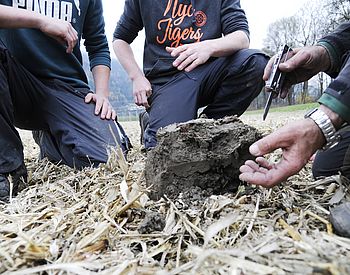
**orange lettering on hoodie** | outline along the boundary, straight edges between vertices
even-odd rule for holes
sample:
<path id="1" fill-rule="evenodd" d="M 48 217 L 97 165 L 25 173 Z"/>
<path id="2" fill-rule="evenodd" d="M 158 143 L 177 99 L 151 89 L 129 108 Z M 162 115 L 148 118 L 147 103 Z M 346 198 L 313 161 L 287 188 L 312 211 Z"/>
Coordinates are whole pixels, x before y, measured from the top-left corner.
<path id="1" fill-rule="evenodd" d="M 181 45 L 181 41 L 184 41 L 190 39 L 194 42 L 199 42 L 203 35 L 200 28 L 195 29 L 191 26 L 186 28 L 182 28 L 180 26 L 183 22 L 185 18 L 192 18 L 193 14 L 193 9 L 192 4 L 179 4 L 178 0 L 168 0 L 166 8 L 163 14 L 164 18 L 159 20 L 157 25 L 157 29 L 163 32 L 162 37 L 158 36 L 156 38 L 157 43 L 162 44 L 166 43 L 168 41 L 172 47 L 176 47 Z"/>

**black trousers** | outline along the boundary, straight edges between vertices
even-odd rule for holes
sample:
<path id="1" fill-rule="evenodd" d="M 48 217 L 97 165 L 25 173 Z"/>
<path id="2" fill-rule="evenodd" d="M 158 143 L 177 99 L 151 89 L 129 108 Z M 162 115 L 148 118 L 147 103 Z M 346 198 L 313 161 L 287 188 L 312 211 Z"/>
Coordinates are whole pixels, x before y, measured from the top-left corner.
<path id="1" fill-rule="evenodd" d="M 340 173 L 344 176 L 350 179 L 350 126 L 348 126 L 340 130 L 341 140 L 338 145 L 328 150 L 324 151 L 318 151 L 315 157 L 312 169 L 313 174 L 314 178 L 327 177 L 327 176 L 336 175 Z"/>
<path id="2" fill-rule="evenodd" d="M 34 76 L 13 58 L 8 50 L 1 46 L 0 51 L 0 152 L 0 173 L 8 173 L 18 168 L 23 163 L 23 149 L 20 137 L 15 127 L 35 131 L 35 139 L 39 144 L 42 156 L 54 162 L 65 164 L 76 168 L 80 168 L 106 162 L 108 156 L 107 151 L 109 146 L 115 146 L 118 142 L 126 152 L 127 148 L 127 138 L 122 128 L 113 121 L 103 120 L 94 115 L 95 104 L 85 104 L 84 99 L 85 95 L 91 91 L 87 89 L 76 89 L 69 85 L 58 80 L 40 80 Z"/>
<path id="3" fill-rule="evenodd" d="M 339 130 L 341 138 L 340 142 L 334 147 L 325 151 L 318 151 L 315 158 L 312 169 L 313 174 L 314 178 L 324 177 L 339 174 L 339 172 L 344 176 L 350 179 L 350 126 L 347 126 Z M 341 83 L 349 83 L 350 69 L 350 52 L 348 51 L 343 57 L 342 63 L 342 67 L 338 75 L 335 79 L 331 84 L 333 88 L 336 87 L 337 91 L 336 92 L 340 94 L 345 91 L 345 94 L 349 92 L 348 84 L 344 88 L 344 84 L 338 84 Z"/>
<path id="4" fill-rule="evenodd" d="M 152 85 L 153 93 L 149 99 L 150 107 L 148 110 L 149 116 L 149 124 L 145 131 L 144 138 L 146 148 L 154 147 L 156 144 L 156 133 L 158 129 L 173 123 L 184 122 L 196 118 L 198 109 L 202 107 L 206 107 L 203 112 L 207 117 L 215 119 L 230 115 L 240 115 L 247 109 L 251 102 L 260 92 L 264 86 L 264 82 L 262 79 L 263 71 L 268 61 L 268 57 L 262 53 L 256 50 L 247 49 L 239 51 L 228 57 L 217 58 L 206 63 L 189 72 L 182 71 L 178 73 L 169 81 L 162 85 Z"/>

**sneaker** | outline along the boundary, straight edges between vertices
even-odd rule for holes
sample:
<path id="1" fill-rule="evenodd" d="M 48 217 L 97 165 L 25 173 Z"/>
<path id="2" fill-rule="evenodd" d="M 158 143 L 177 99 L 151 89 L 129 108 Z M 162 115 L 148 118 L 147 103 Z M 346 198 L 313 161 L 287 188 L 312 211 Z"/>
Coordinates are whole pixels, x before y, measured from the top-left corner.
<path id="1" fill-rule="evenodd" d="M 350 202 L 345 202 L 330 209 L 330 220 L 333 226 L 335 233 L 336 233 L 341 236 L 345 237 L 350 238 Z"/>
<path id="2" fill-rule="evenodd" d="M 12 196 L 16 196 L 20 190 L 21 191 L 27 187 L 27 171 L 25 166 L 23 162 L 22 165 L 18 168 L 12 172 L 8 174 L 0 174 L 0 201 L 4 202 L 8 202 L 10 197 L 10 183 L 8 177 L 11 176 L 11 180 L 13 184 L 12 195 Z"/>
<path id="3" fill-rule="evenodd" d="M 147 111 L 142 111 L 144 112 L 139 113 L 139 124 L 141 129 L 140 142 L 143 146 L 144 142 L 144 133 L 147 127 L 148 127 L 149 121 L 149 113 L 148 115 Z"/>

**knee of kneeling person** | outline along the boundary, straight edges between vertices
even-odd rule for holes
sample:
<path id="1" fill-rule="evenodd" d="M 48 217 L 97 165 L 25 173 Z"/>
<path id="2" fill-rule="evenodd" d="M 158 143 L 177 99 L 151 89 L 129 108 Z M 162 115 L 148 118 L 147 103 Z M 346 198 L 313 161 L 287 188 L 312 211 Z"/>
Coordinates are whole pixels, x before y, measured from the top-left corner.
<path id="1" fill-rule="evenodd" d="M 264 71 L 269 59 L 266 55 L 262 54 L 256 54 L 255 56 L 254 54 L 255 61 L 254 70 L 258 73 L 261 80 L 264 85 L 266 83 L 263 81 L 263 77 Z"/>
<path id="2" fill-rule="evenodd" d="M 89 150 L 85 150 L 81 148 L 77 150 L 74 150 L 73 154 L 72 165 L 69 165 L 76 169 L 80 170 L 86 167 L 96 167 L 100 164 L 102 163 L 106 163 L 108 159 L 108 149 L 106 148 L 102 150 L 95 150 L 93 151 Z"/>

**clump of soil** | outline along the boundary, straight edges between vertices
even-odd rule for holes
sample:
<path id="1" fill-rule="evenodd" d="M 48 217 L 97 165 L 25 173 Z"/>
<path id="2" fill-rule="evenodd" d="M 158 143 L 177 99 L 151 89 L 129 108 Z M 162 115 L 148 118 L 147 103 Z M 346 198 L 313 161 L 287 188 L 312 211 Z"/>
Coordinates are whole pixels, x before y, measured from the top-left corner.
<path id="1" fill-rule="evenodd" d="M 140 224 L 137 229 L 140 234 L 148 234 L 152 233 L 156 231 L 160 231 L 159 232 L 163 230 L 165 226 L 165 217 L 162 215 L 158 213 L 153 212 L 149 212 L 144 219 Z"/>
<path id="2" fill-rule="evenodd" d="M 185 210 L 190 209 L 195 210 L 199 209 L 203 206 L 203 202 L 211 195 L 213 194 L 213 190 L 210 189 L 206 190 L 201 188 L 197 186 L 190 186 L 192 187 L 187 189 L 183 192 L 180 192 L 180 193 L 174 202 L 175 205 L 177 209 L 182 210 L 180 209 Z"/>
<path id="3" fill-rule="evenodd" d="M 207 194 L 218 194 L 235 191 L 240 183 L 238 178 L 239 174 L 239 167 L 248 159 L 253 159 L 248 150 L 250 145 L 262 136 L 255 128 L 244 124 L 236 117 L 228 117 L 219 120 L 203 119 L 193 120 L 185 123 L 175 124 L 166 127 L 160 130 L 157 135 L 158 141 L 158 145 L 148 153 L 145 166 L 145 171 L 146 185 L 153 186 L 150 195 L 151 199 L 158 199 L 165 194 L 170 198 L 175 198 L 181 193 L 190 193 L 194 186 L 199 187 Z"/>

